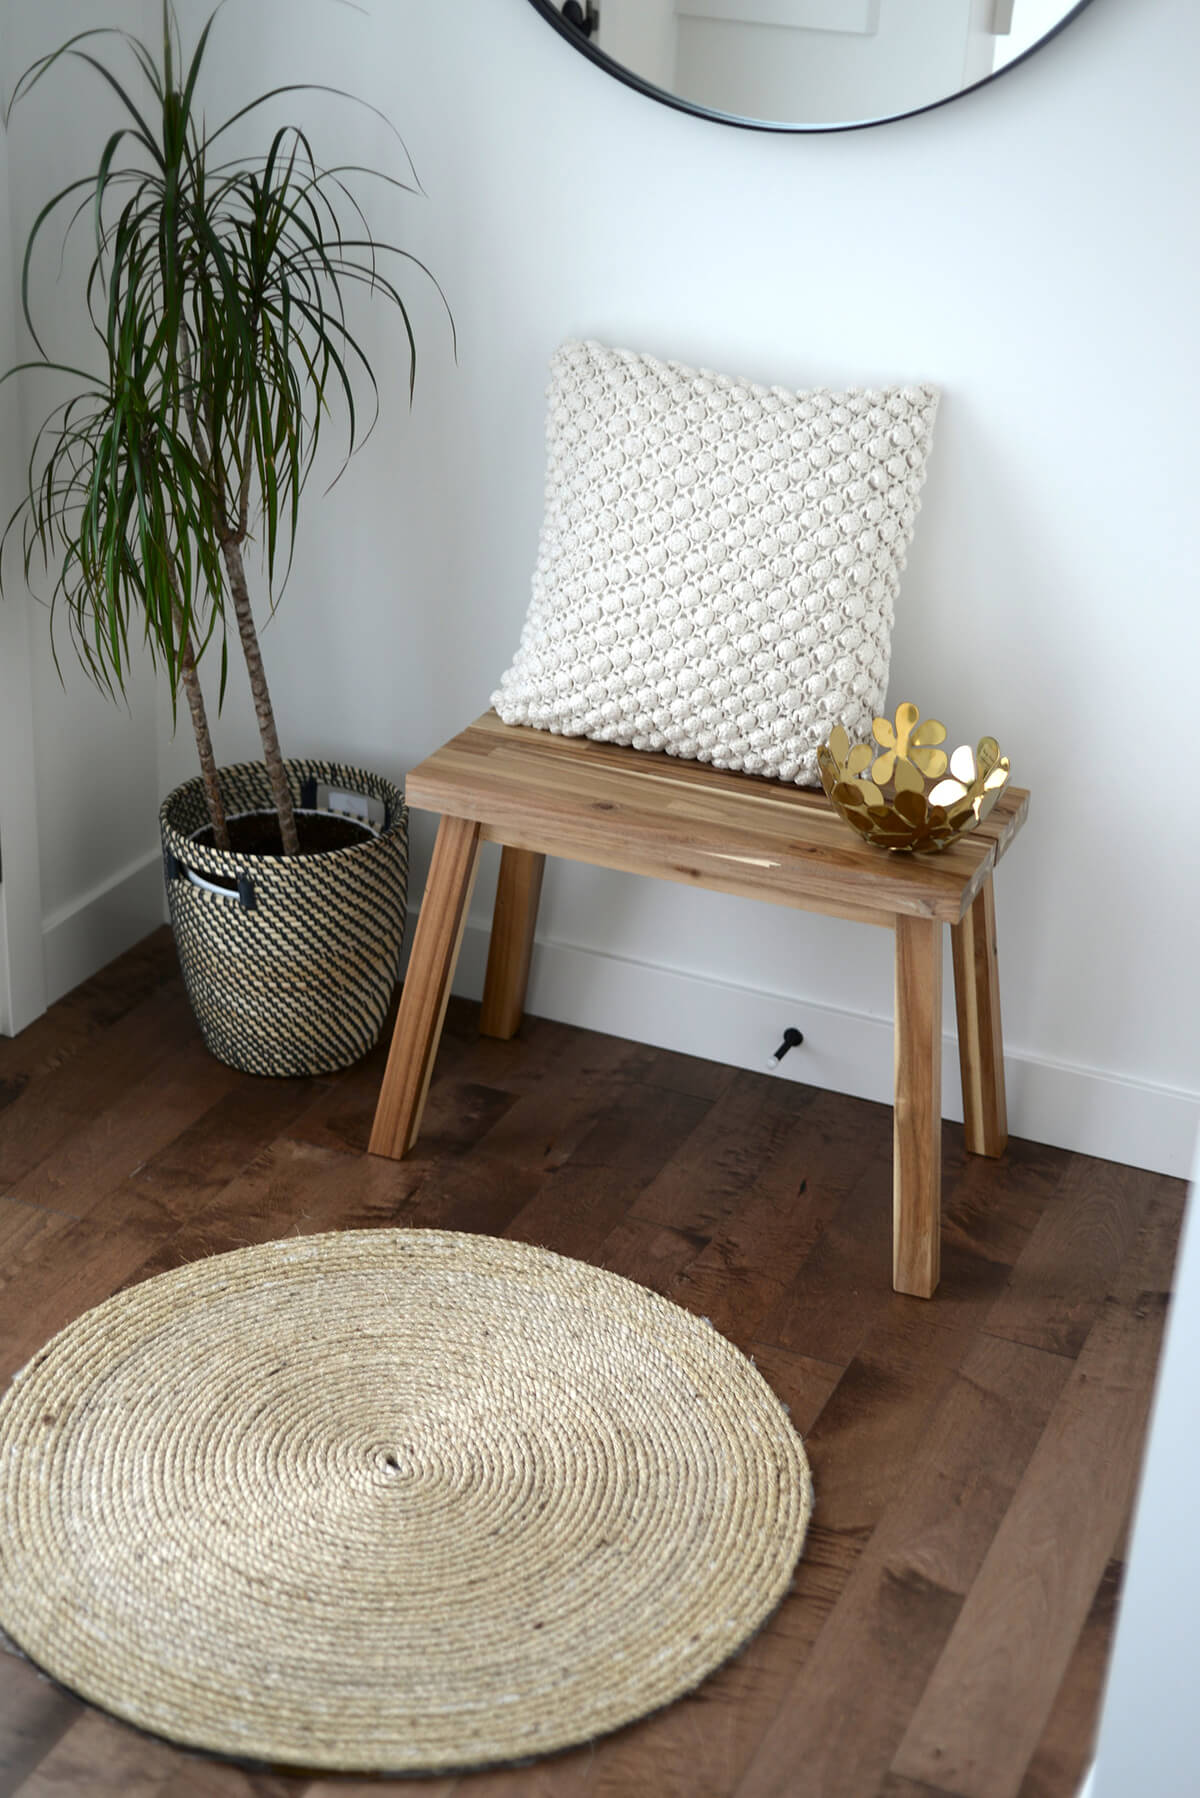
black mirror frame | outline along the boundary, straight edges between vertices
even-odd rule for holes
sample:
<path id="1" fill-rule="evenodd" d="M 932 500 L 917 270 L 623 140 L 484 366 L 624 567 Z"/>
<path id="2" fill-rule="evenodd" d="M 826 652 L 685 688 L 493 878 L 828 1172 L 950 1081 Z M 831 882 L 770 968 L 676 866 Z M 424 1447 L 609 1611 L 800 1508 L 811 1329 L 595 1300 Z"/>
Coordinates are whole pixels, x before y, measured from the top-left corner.
<path id="1" fill-rule="evenodd" d="M 1086 9 L 1092 0 L 1077 0 L 1061 20 L 1018 57 L 982 79 L 928 104 L 878 118 L 823 124 L 788 123 L 758 120 L 716 111 L 674 95 L 647 82 L 605 54 L 564 17 L 556 0 L 529 0 L 533 7 L 570 43 L 606 73 L 653 100 L 693 116 L 744 129 L 787 134 L 821 134 L 866 129 L 929 113 L 993 83 L 1028 60 Z"/>

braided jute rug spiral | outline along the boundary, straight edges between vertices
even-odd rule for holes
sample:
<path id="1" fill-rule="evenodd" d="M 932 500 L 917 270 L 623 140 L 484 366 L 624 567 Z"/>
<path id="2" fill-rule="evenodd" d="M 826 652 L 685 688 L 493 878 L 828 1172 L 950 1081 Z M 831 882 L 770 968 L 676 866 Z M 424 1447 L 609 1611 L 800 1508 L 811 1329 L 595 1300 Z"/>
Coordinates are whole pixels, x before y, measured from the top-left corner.
<path id="1" fill-rule="evenodd" d="M 121 1292 L 67 1326 L 19 1374 L 0 1407 L 0 1624 L 34 1661 L 69 1689 L 148 1732 L 231 1757 L 320 1770 L 430 1772 L 522 1759 L 576 1744 L 650 1713 L 694 1687 L 757 1631 L 787 1591 L 813 1502 L 807 1460 L 783 1407 L 750 1362 L 709 1324 L 623 1278 L 521 1243 L 433 1230 L 367 1230 L 292 1238 L 195 1262 Z"/>

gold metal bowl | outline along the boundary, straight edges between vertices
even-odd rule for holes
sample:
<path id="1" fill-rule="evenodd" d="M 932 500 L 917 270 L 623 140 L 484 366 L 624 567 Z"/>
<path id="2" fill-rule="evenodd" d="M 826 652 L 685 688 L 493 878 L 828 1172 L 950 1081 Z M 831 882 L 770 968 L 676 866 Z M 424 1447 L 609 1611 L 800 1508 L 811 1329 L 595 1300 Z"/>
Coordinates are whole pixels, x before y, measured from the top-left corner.
<path id="1" fill-rule="evenodd" d="M 844 727 L 836 725 L 817 755 L 824 790 L 844 819 L 869 842 L 887 850 L 917 852 L 938 851 L 971 830 L 989 814 L 1009 777 L 1009 762 L 992 736 L 981 737 L 975 750 L 963 744 L 949 756 L 939 746 L 946 740 L 946 728 L 934 718 L 921 723 L 918 706 L 908 702 L 898 707 L 894 721 L 876 717 L 871 728 L 876 743 L 851 745 Z"/>

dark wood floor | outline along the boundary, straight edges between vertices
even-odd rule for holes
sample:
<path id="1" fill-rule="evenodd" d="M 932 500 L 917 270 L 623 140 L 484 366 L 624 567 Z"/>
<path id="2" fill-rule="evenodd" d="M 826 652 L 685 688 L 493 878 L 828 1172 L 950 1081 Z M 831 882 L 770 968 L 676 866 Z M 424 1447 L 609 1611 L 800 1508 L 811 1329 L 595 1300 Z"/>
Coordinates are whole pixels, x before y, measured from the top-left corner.
<path id="1" fill-rule="evenodd" d="M 573 1794 L 735 1798 L 1072 1798 L 1087 1764 L 1120 1586 L 1128 1522 L 1184 1199 L 1183 1183 L 1021 1141 L 997 1164 L 965 1157 L 959 1128 L 944 1127 L 947 1214 L 941 1291 L 932 1303 L 893 1296 L 889 1281 L 891 1114 L 879 1106 L 534 1019 L 511 1045 L 477 1039 L 474 1006 L 453 1004 L 419 1149 L 402 1165 L 363 1155 L 383 1054 L 335 1080 L 270 1082 L 236 1075 L 209 1058 L 197 1040 L 165 931 L 97 976 L 0 1052 L 0 1386 L 61 1325 L 120 1286 L 195 1257 L 296 1232 L 389 1223 L 444 1226 L 524 1238 L 629 1275 L 703 1314 L 754 1356 L 806 1435 L 818 1505 L 793 1592 L 761 1637 L 694 1695 L 648 1722 L 530 1769 L 421 1783 L 428 1798 L 573 1798 Z M 144 1738 L 60 1692 L 14 1653 L 0 1654 L 0 1793 L 30 1798 L 352 1798 L 381 1784 L 245 1772 Z"/>

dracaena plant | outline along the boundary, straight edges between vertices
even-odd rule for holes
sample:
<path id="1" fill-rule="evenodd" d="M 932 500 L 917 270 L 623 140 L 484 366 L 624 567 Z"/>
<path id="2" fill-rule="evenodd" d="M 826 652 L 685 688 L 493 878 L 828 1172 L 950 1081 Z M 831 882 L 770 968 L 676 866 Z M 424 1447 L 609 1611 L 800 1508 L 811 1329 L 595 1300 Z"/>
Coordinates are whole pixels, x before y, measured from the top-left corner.
<path id="1" fill-rule="evenodd" d="M 50 610 L 64 613 L 81 662 L 103 689 L 123 695 L 133 647 L 143 641 L 177 697 L 187 696 L 217 846 L 230 847 L 197 664 L 211 645 L 219 660 L 219 697 L 224 697 L 230 633 L 243 652 L 285 854 L 298 851 L 296 827 L 252 606 L 246 559 L 253 544 L 272 609 L 292 556 L 302 491 L 329 421 L 339 424 L 341 467 L 363 436 L 356 400 L 365 387 L 374 421 L 380 389 L 366 352 L 347 321 L 346 298 L 357 287 L 394 309 L 402 322 L 409 398 L 417 365 L 411 318 L 391 273 L 399 259 L 428 272 L 408 251 L 374 238 L 358 193 L 364 180 L 413 193 L 416 181 L 354 166 L 321 164 L 305 131 L 293 123 L 264 133 L 260 153 L 229 158 L 230 134 L 298 93 L 348 94 L 316 83 L 273 87 L 210 128 L 200 109 L 199 87 L 217 7 L 185 59 L 174 9 L 164 3 L 159 57 L 135 36 L 113 29 L 85 30 L 31 66 L 18 81 L 10 107 L 24 101 L 66 58 L 83 64 L 119 101 L 122 121 L 105 141 L 95 169 L 61 189 L 39 210 L 26 246 L 22 275 L 22 308 L 39 356 L 11 371 L 55 371 L 73 391 L 51 411 L 34 439 L 25 497 L 8 525 L 20 527 L 26 580 L 38 564 L 52 580 Z M 32 289 L 35 247 L 52 223 L 63 233 L 89 227 L 95 243 L 84 289 L 97 365 L 93 371 L 52 360 L 40 338 Z"/>

